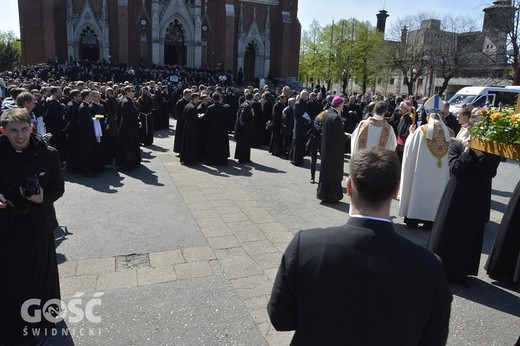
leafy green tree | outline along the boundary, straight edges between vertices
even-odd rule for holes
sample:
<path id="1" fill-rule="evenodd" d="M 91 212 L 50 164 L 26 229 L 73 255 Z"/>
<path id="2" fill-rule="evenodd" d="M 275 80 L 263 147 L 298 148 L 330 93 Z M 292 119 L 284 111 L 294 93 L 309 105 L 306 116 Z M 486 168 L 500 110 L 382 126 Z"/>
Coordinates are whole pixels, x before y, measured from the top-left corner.
<path id="1" fill-rule="evenodd" d="M 304 31 L 302 36 L 300 48 L 300 59 L 299 66 L 300 80 L 312 84 L 319 83 L 322 81 L 327 79 L 327 66 L 323 63 L 328 60 L 328 54 L 327 43 L 324 41 L 323 30 L 315 19 L 311 24 L 309 31 Z"/>
<path id="2" fill-rule="evenodd" d="M 383 38 L 381 34 L 367 22 L 363 23 L 353 19 L 347 20 L 343 19 L 338 22 L 321 27 L 318 22 L 313 21 L 309 30 L 303 32 L 300 50 L 300 79 L 307 83 L 314 84 L 325 82 L 330 86 L 332 82 L 338 82 L 343 85 L 343 93 L 349 78 L 353 77 L 362 83 L 364 92 L 368 86 L 375 86 L 377 72 L 383 63 L 383 56 L 377 52 L 381 49 Z M 352 54 L 349 53 L 352 39 Z M 350 75 L 348 72 L 349 60 L 350 58 Z"/>
<path id="3" fill-rule="evenodd" d="M 0 71 L 4 71 L 11 70 L 20 63 L 21 51 L 21 47 L 20 43 L 17 39 L 13 31 L 5 32 L 0 30 Z"/>
<path id="4" fill-rule="evenodd" d="M 380 52 L 383 45 L 383 34 L 373 27 L 368 23 L 358 23 L 355 30 L 356 39 L 353 44 L 353 50 L 352 73 L 354 77 L 362 87 L 362 91 L 364 94 L 369 86 L 373 92 L 380 76 L 380 72 L 384 69 L 386 57 Z"/>

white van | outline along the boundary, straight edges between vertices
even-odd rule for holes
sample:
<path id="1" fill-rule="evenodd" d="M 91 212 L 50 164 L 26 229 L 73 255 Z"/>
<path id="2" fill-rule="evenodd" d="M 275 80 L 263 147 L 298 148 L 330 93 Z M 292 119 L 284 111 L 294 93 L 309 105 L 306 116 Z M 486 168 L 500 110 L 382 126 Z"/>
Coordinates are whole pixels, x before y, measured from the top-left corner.
<path id="1" fill-rule="evenodd" d="M 515 105 L 517 101 L 517 97 L 520 92 L 520 86 L 494 87 L 478 87 L 465 87 L 460 90 L 448 100 L 450 107 L 450 112 L 456 114 L 464 104 L 471 105 L 475 107 L 484 107 L 488 101 L 490 107 L 498 107 L 499 102 L 503 102 L 504 106 L 509 105 Z"/>

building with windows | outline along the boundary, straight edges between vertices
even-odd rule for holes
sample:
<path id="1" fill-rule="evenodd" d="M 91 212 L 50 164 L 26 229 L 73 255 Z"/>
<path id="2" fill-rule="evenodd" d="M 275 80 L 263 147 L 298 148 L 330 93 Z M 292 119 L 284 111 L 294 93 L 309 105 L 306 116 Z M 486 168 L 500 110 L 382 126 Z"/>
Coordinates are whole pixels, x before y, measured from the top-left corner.
<path id="1" fill-rule="evenodd" d="M 443 27 L 443 23 L 437 19 L 428 19 L 421 22 L 420 27 L 411 29 L 403 27 L 401 33 L 400 41 L 385 41 L 397 51 L 401 45 L 407 48 L 405 53 L 411 58 L 409 66 L 408 79 L 415 78 L 412 93 L 418 95 L 434 95 L 445 82 L 443 75 L 453 74 L 443 95 L 450 96 L 463 87 L 475 85 L 484 86 L 503 86 L 511 84 L 509 74 L 511 67 L 507 54 L 508 34 L 513 29 L 516 10 L 512 5 L 511 0 L 496 0 L 484 9 L 484 17 L 481 30 L 461 33 L 453 32 Z M 408 94 L 407 85 L 404 84 L 403 70 L 387 71 L 386 77 L 381 73 L 374 91 L 386 94 Z M 382 10 L 377 16 L 377 29 L 384 33 L 388 11 Z M 349 90 L 360 91 L 361 87 L 351 80 Z"/>
<path id="2" fill-rule="evenodd" d="M 242 68 L 246 82 L 255 79 L 297 76 L 301 27 L 297 17 L 298 0 L 55 0 L 51 1 L 29 0 L 18 0 L 22 48 L 22 61 L 26 64 L 34 64 L 55 57 L 63 61 L 67 59 L 81 59 L 125 62 L 130 66 L 160 64 L 178 64 L 190 67 L 217 67 L 235 72 Z"/>

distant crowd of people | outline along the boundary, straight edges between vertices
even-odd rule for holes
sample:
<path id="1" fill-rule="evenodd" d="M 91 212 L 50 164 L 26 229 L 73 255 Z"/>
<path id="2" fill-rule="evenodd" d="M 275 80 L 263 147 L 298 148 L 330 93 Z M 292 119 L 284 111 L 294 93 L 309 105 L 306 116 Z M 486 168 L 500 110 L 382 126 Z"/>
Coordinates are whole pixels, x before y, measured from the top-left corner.
<path id="1" fill-rule="evenodd" d="M 197 85 L 201 84 L 210 85 L 219 84 L 225 86 L 235 85 L 240 86 L 243 79 L 241 71 L 235 76 L 229 71 L 222 71 L 218 68 L 200 67 L 189 67 L 181 65 L 153 65 L 149 68 L 143 64 L 134 67 L 127 64 L 107 61 L 103 59 L 96 61 L 73 59 L 61 61 L 57 58 L 50 58 L 47 62 L 33 65 L 24 65 L 11 71 L 5 71 L 0 76 L 5 79 L 39 80 L 51 83 L 57 83 L 61 81 L 70 82 L 81 80 L 86 81 L 98 81 L 118 83 L 129 82 L 137 85 L 152 80 L 161 82 L 165 85 L 176 85 L 180 83 L 187 85 Z"/>

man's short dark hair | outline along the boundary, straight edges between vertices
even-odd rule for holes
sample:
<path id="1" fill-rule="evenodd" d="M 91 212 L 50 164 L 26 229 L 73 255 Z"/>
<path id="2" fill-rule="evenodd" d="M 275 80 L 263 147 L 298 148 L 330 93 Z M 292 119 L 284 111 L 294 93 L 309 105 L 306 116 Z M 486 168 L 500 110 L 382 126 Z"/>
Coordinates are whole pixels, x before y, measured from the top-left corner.
<path id="1" fill-rule="evenodd" d="M 361 207 L 366 206 L 377 208 L 391 198 L 398 188 L 400 179 L 400 164 L 397 156 L 395 152 L 377 147 L 362 149 L 354 154 L 350 162 L 350 172 L 349 176 L 356 194 L 351 197 L 354 204 Z"/>
<path id="2" fill-rule="evenodd" d="M 71 89 L 70 96 L 72 98 L 73 98 L 79 95 L 81 95 L 81 92 L 79 90 L 75 89 L 73 89 L 72 91 Z"/>
<path id="3" fill-rule="evenodd" d="M 89 89 L 83 89 L 80 94 L 83 101 L 86 97 L 88 97 L 91 92 L 91 90 Z"/>
<path id="4" fill-rule="evenodd" d="M 4 128 L 10 123 L 21 122 L 25 122 L 29 124 L 33 123 L 32 122 L 31 117 L 27 110 L 28 109 L 15 107 L 16 108 L 13 108 L 7 109 L 3 111 L 1 116 L 0 117 L 0 126 L 4 127 Z"/>
<path id="5" fill-rule="evenodd" d="M 21 93 L 20 93 L 16 99 L 16 103 L 18 107 L 22 108 L 26 105 L 25 104 L 34 100 L 34 96 L 29 92 L 25 91 Z"/>
<path id="6" fill-rule="evenodd" d="M 458 114 L 463 115 L 467 117 L 469 118 L 467 119 L 471 118 L 471 109 L 468 107 L 464 107 L 459 110 Z"/>
<path id="7" fill-rule="evenodd" d="M 214 93 L 212 97 L 213 101 L 216 102 L 220 102 L 222 100 L 222 96 L 218 93 Z"/>
<path id="8" fill-rule="evenodd" d="M 23 92 L 27 90 L 24 88 L 19 87 L 15 87 L 10 90 L 10 95 L 13 100 L 17 100 L 15 99 Z"/>
<path id="9" fill-rule="evenodd" d="M 387 106 L 386 102 L 382 101 L 377 101 L 374 107 L 374 113 L 382 116 L 386 114 L 388 110 L 388 106 Z"/>
<path id="10" fill-rule="evenodd" d="M 56 86 L 52 86 L 50 89 L 51 96 L 52 95 L 53 95 L 57 93 L 59 91 L 61 91 L 61 88 Z"/>

